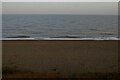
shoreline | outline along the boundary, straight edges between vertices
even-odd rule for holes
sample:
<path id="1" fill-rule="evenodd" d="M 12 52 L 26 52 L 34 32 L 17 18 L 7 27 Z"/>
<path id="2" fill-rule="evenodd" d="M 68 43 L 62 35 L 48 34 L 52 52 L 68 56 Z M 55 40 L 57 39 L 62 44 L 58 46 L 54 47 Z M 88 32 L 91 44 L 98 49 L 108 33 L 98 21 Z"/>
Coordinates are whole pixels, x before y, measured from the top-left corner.
<path id="1" fill-rule="evenodd" d="M 112 41 L 118 41 L 119 43 L 120 40 L 0 40 L 1 41 L 69 41 L 67 42 L 72 41 L 109 41 L 107 42 Z"/>
<path id="2" fill-rule="evenodd" d="M 56 37 L 37 37 L 39 38 L 35 37 L 37 38 L 27 36 L 23 36 L 19 37 L 21 36 L 16 37 L 18 36 L 14 37 L 2 38 L 0 38 L 0 40 L 120 40 L 120 38 L 116 37 L 82 37 L 70 36 Z"/>

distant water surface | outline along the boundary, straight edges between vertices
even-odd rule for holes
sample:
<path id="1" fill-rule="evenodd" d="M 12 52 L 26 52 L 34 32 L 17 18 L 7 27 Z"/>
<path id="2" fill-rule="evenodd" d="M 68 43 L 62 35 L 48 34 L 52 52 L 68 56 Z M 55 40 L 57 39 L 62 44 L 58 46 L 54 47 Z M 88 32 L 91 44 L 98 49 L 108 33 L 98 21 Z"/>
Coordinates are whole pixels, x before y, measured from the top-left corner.
<path id="1" fill-rule="evenodd" d="M 7 38 L 8 39 L 24 39 L 22 38 L 29 39 L 69 39 L 106 39 L 116 39 L 118 36 L 118 21 L 117 16 L 113 15 L 3 15 L 2 18 L 2 24 L 3 28 L 2 30 L 3 34 L 3 39 Z"/>

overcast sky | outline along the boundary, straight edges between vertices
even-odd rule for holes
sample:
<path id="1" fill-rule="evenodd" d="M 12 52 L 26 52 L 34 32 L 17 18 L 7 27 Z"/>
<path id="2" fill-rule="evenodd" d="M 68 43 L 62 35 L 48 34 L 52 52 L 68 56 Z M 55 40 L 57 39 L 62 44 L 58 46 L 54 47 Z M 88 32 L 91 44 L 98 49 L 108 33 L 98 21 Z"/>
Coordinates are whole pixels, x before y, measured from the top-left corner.
<path id="1" fill-rule="evenodd" d="M 84 14 L 88 15 L 86 14 L 91 15 L 117 15 L 118 11 L 118 6 L 117 4 L 119 3 L 115 2 L 3 2 L 2 5 L 2 10 L 3 14 L 79 14 L 81 15 L 83 14 L 86 15 Z"/>
<path id="2" fill-rule="evenodd" d="M 0 0 L 3 2 L 77 2 L 75 1 L 80 2 L 118 2 L 120 0 Z"/>

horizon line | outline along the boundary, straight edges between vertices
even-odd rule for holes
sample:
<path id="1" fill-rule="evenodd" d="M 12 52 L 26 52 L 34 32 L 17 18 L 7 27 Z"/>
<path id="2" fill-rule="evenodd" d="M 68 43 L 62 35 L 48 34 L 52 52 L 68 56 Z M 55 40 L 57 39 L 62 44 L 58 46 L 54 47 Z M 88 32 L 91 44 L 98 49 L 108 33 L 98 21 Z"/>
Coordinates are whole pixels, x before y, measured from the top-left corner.
<path id="1" fill-rule="evenodd" d="M 118 14 L 29 14 L 31 13 L 25 14 L 3 14 L 2 12 L 2 15 L 120 15 Z"/>

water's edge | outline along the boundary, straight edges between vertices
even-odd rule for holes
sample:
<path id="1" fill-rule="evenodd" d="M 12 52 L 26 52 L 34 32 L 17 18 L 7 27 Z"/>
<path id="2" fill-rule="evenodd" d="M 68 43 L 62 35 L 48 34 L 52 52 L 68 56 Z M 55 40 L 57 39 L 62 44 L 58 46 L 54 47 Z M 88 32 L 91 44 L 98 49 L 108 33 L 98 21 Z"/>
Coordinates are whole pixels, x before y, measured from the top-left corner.
<path id="1" fill-rule="evenodd" d="M 98 37 L 94 38 L 1 38 L 0 40 L 120 40 L 119 38 L 113 37 L 103 38 L 105 37 Z"/>

